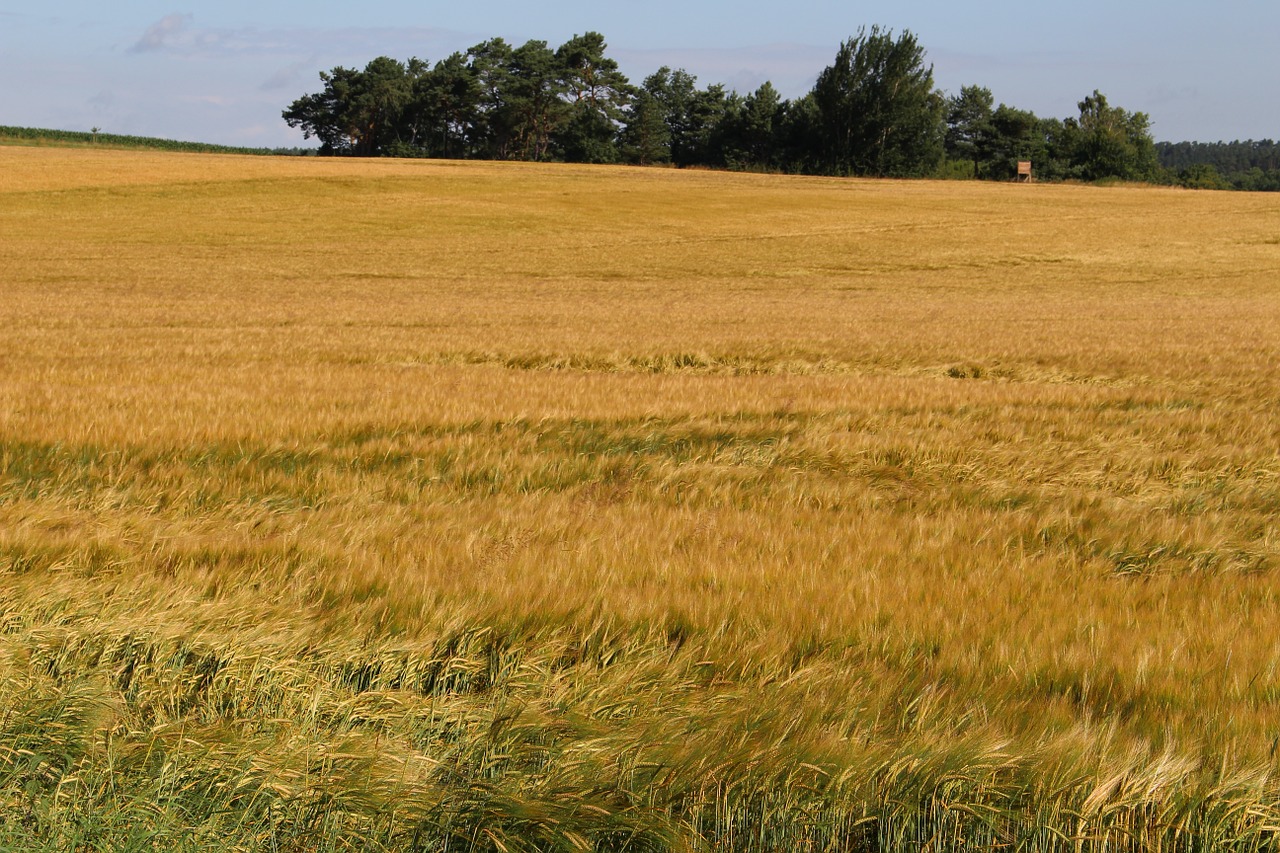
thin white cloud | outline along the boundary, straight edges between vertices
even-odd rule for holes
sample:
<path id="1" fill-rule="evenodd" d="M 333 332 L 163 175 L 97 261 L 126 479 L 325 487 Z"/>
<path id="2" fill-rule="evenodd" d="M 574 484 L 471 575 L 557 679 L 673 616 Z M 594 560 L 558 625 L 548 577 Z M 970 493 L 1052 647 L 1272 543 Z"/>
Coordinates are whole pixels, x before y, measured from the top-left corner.
<path id="1" fill-rule="evenodd" d="M 279 69 L 260 85 L 260 90 L 271 92 L 295 88 L 304 85 L 314 79 L 320 69 L 316 67 L 314 59 L 303 60 Z"/>
<path id="2" fill-rule="evenodd" d="M 132 54 L 159 51 L 168 48 L 181 41 L 185 41 L 187 32 L 194 16 L 188 13 L 176 13 L 165 16 L 150 26 L 129 50 Z"/>
<path id="3" fill-rule="evenodd" d="M 379 55 L 389 55 L 401 58 L 416 56 L 434 61 L 481 40 L 468 34 L 430 27 L 313 29 L 297 28 L 268 30 L 253 28 L 230 29 L 194 26 L 194 17 L 189 14 L 170 14 L 151 25 L 130 49 L 130 53 L 160 52 L 189 58 L 210 59 L 255 57 L 274 60 L 331 57 L 350 62 L 350 57 L 361 57 L 367 61 Z M 268 82 L 277 83 L 278 75 Z"/>

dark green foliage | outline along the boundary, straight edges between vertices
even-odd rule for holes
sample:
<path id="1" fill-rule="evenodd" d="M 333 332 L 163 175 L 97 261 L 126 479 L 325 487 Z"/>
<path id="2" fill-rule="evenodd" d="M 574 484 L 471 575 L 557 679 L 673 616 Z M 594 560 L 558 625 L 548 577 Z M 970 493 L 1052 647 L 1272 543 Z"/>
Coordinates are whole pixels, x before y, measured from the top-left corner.
<path id="1" fill-rule="evenodd" d="M 924 65 L 924 52 L 913 34 L 905 32 L 895 40 L 891 32 L 872 26 L 842 44 L 834 63 L 820 74 L 813 91 L 819 114 L 822 157 L 828 170 L 835 174 L 905 176 L 928 174 L 934 170 L 942 157 L 942 123 L 944 102 L 933 86 L 932 67 Z"/>
<path id="2" fill-rule="evenodd" d="M 820 115 L 815 97 L 811 93 L 803 97 L 783 104 L 779 115 L 775 120 L 776 142 L 780 151 L 779 158 L 789 170 L 801 173 L 817 174 L 822 172 L 820 153 L 814 142 L 817 137 Z"/>
<path id="3" fill-rule="evenodd" d="M 1050 157 L 1050 141 L 1060 134 L 1061 122 L 1051 119 L 1040 119 L 1029 111 L 1016 109 L 1002 104 L 993 112 L 990 124 L 991 132 L 984 147 L 985 161 L 982 168 L 983 176 L 1001 180 L 1011 179 L 1017 175 L 1017 161 L 1030 160 L 1039 179 L 1062 177 L 1062 170 L 1059 164 Z"/>
<path id="4" fill-rule="evenodd" d="M 1132 113 L 1109 105 L 1105 96 L 1096 90 L 1079 103 L 1079 119 L 1064 122 L 1064 141 L 1067 158 L 1075 175 L 1088 180 L 1111 178 L 1140 181 L 1156 179 L 1158 165 L 1153 141 L 1149 133 L 1150 120 L 1146 114 L 1139 112 Z"/>
<path id="5" fill-rule="evenodd" d="M 697 94 L 696 78 L 681 70 L 672 71 L 669 67 L 664 66 L 644 80 L 642 90 L 650 98 L 667 129 L 668 159 L 677 165 L 687 165 L 692 162 L 692 139 L 695 129 L 693 115 L 693 100 Z"/>
<path id="6" fill-rule="evenodd" d="M 994 135 L 993 120 L 993 96 L 988 88 L 975 86 L 962 87 L 960 94 L 947 100 L 947 129 L 945 137 L 946 154 L 950 158 L 973 161 L 973 177 L 981 177 L 981 163 L 988 159 Z"/>
<path id="7" fill-rule="evenodd" d="M 1176 183 L 1190 188 L 1235 189 L 1259 191 L 1280 191 L 1280 144 L 1269 139 L 1256 141 L 1156 143 L 1156 152 L 1162 167 L 1174 174 Z"/>
<path id="8" fill-rule="evenodd" d="M 321 74 L 325 90 L 297 99 L 282 115 L 288 124 L 321 141 L 321 153 L 362 156 L 437 156 L 467 158 L 535 160 L 562 159 L 585 162 L 613 162 L 619 159 L 617 138 L 633 93 L 615 61 L 605 56 L 606 43 L 600 34 L 591 32 L 575 37 L 554 52 L 544 41 L 531 41 L 514 48 L 501 39 L 491 39 L 431 66 L 417 59 L 403 63 L 381 56 L 361 71 L 339 67 Z"/>
<path id="9" fill-rule="evenodd" d="M 663 114 L 663 108 L 654 96 L 647 91 L 641 90 L 631 105 L 619 141 L 621 157 L 628 162 L 640 165 L 667 163 L 671 162 L 671 135 Z"/>
<path id="10" fill-rule="evenodd" d="M 1256 168 L 1264 172 L 1280 170 L 1280 142 L 1265 139 L 1241 141 L 1206 143 L 1196 142 L 1156 143 L 1157 154 L 1163 167 L 1176 170 L 1195 165 L 1204 164 L 1213 165 L 1221 174 L 1244 173 Z"/>
<path id="11" fill-rule="evenodd" d="M 617 139 L 634 92 L 627 79 L 618 69 L 617 62 L 605 56 L 606 43 L 599 33 L 589 32 L 582 36 L 576 36 L 556 51 L 555 58 L 569 104 L 568 118 L 557 134 L 558 147 L 564 159 L 577 162 L 600 163 L 616 162 L 619 158 Z"/>
<path id="12" fill-rule="evenodd" d="M 418 79 L 410 109 L 410 117 L 415 126 L 421 125 L 423 132 L 420 138 L 423 146 L 428 152 L 438 156 L 460 158 L 468 155 L 481 121 L 479 106 L 482 91 L 480 78 L 464 54 L 455 53 L 435 66 L 433 72 Z"/>
<path id="13" fill-rule="evenodd" d="M 315 137 L 321 141 L 321 153 L 369 156 L 385 152 L 396 143 L 413 141 L 400 139 L 401 124 L 414 89 L 414 80 L 425 73 L 426 65 L 415 58 L 405 64 L 384 56 L 372 60 L 363 71 L 340 67 L 319 74 L 325 85 L 322 92 L 304 96 L 293 103 L 282 115 L 290 127 L 302 129 L 305 138 Z"/>
<path id="14" fill-rule="evenodd" d="M 1074 179 L 1092 181 L 1112 179 L 1155 182 L 1162 178 L 1146 114 L 1110 106 L 1105 96 L 1096 91 L 1079 103 L 1080 117 L 1063 120 L 1037 117 L 1034 113 L 1002 104 L 991 110 L 991 92 L 978 87 L 963 87 L 960 95 L 950 99 L 947 120 L 947 155 L 954 160 L 971 160 L 973 176 L 1008 181 L 1017 175 L 1017 161 L 1031 160 L 1036 180 Z"/>
<path id="15" fill-rule="evenodd" d="M 688 71 L 663 66 L 635 88 L 621 72 L 601 33 L 586 32 L 553 49 L 542 40 L 515 47 L 496 37 L 435 64 L 378 57 L 361 70 L 338 67 L 321 74 L 324 90 L 296 99 L 283 114 L 288 124 L 321 141 L 321 154 L 676 165 L 813 174 L 903 177 L 928 176 L 1013 180 L 1019 161 L 1031 160 L 1036 180 L 1119 180 L 1173 183 L 1200 188 L 1280 189 L 1280 146 L 1272 142 L 1154 144 L 1148 115 L 1112 106 L 1098 90 L 1079 102 L 1079 115 L 1060 121 L 996 102 L 989 88 L 974 85 L 949 98 L 934 88 L 933 73 L 915 36 L 871 26 L 841 44 L 833 63 L 821 72 L 811 93 L 785 101 L 769 81 L 745 96 L 714 83 L 703 89 Z"/>
<path id="16" fill-rule="evenodd" d="M 1019 160 L 1031 160 L 1036 180 L 1122 180 L 1174 184 L 1189 188 L 1280 191 L 1280 142 L 1154 143 L 1148 115 L 1112 106 L 1098 90 L 1079 102 L 1079 116 L 1060 120 L 995 102 L 990 89 L 972 84 L 950 98 L 933 88 L 932 71 L 915 36 L 871 27 L 844 42 L 809 94 L 785 101 L 769 81 L 744 97 L 716 83 L 700 90 L 693 74 L 664 66 L 635 88 L 608 55 L 604 37 L 595 31 L 577 35 L 554 50 L 541 40 L 514 47 L 496 37 L 436 63 L 378 57 L 361 69 L 338 67 L 320 74 L 323 90 L 297 98 L 282 114 L 287 123 L 320 142 L 319 154 L 674 165 L 838 175 L 1014 179 Z M 0 127 L 0 141 L 33 141 L 39 144 L 94 145 L 212 153 L 307 154 L 311 148 L 254 149 L 89 132 Z"/>
<path id="17" fill-rule="evenodd" d="M 517 106 L 511 102 L 514 96 L 511 85 L 513 49 L 503 40 L 498 37 L 469 48 L 466 55 L 470 72 L 474 76 L 478 89 L 478 99 L 473 106 L 477 119 L 472 129 L 470 144 L 474 156 L 484 159 L 507 159 L 514 130 L 514 112 Z"/>
<path id="18" fill-rule="evenodd" d="M 777 144 L 778 126 L 783 114 L 783 101 L 770 82 L 765 82 L 753 93 L 742 99 L 733 101 L 731 111 L 726 115 L 722 137 L 726 165 L 738 168 L 771 168 L 781 164 Z"/>
<path id="19" fill-rule="evenodd" d="M 729 98 L 723 86 L 715 84 L 702 91 L 697 88 L 696 78 L 682 69 L 673 71 L 665 66 L 644 80 L 643 91 L 653 99 L 666 126 L 669 139 L 670 161 L 678 166 L 705 165 L 721 166 L 723 161 L 719 140 L 722 130 L 720 126 L 729 111 Z"/>
<path id="20" fill-rule="evenodd" d="M 1198 189 L 1223 190 L 1232 188 L 1232 185 L 1223 178 L 1214 165 L 1210 164 L 1194 164 L 1178 171 L 1177 183 L 1185 188 Z"/>
<path id="21" fill-rule="evenodd" d="M 537 161 L 548 159 L 553 133 L 567 122 L 569 111 L 562 97 L 567 91 L 556 57 L 545 41 L 530 41 L 512 52 L 508 73 L 508 91 L 502 109 L 509 134 L 505 151 L 506 158 Z"/>

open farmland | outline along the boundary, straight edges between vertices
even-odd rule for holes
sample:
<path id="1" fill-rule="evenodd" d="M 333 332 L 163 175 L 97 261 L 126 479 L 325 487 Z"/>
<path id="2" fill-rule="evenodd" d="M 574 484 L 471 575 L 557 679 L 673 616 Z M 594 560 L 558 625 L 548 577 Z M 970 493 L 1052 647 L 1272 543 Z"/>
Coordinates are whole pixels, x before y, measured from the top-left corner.
<path id="1" fill-rule="evenodd" d="M 0 173 L 0 847 L 29 849 L 448 850 L 1133 850 L 1274 849 L 1280 806 L 1280 198 L 1150 189 L 839 180 L 561 166 L 299 159 L 1 148 Z"/>

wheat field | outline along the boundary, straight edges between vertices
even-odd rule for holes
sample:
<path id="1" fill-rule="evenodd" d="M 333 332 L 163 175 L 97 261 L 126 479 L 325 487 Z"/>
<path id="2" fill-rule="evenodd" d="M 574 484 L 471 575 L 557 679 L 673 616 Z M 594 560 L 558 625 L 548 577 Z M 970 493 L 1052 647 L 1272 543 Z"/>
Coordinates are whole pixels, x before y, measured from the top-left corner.
<path id="1" fill-rule="evenodd" d="M 1280 805 L 1280 197 L 1146 188 L 866 181 L 574 166 L 244 157 L 4 147 L 0 165 L 0 848 L 32 850 L 1069 850 L 1275 850 Z"/>

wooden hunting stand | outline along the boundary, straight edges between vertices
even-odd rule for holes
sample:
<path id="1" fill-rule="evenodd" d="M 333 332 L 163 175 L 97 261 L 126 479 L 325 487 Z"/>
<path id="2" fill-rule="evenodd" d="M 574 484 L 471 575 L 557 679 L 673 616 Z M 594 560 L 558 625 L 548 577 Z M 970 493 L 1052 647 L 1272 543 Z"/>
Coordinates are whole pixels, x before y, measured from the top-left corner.
<path id="1" fill-rule="evenodd" d="M 1019 182 L 1026 182 L 1028 183 L 1033 181 L 1032 164 L 1030 160 L 1020 160 L 1017 164 L 1017 176 L 1016 180 Z"/>

